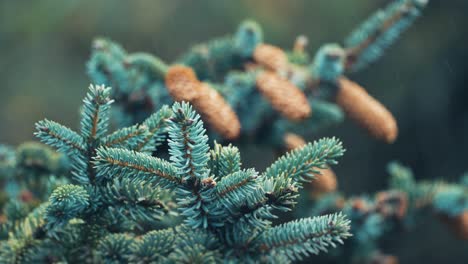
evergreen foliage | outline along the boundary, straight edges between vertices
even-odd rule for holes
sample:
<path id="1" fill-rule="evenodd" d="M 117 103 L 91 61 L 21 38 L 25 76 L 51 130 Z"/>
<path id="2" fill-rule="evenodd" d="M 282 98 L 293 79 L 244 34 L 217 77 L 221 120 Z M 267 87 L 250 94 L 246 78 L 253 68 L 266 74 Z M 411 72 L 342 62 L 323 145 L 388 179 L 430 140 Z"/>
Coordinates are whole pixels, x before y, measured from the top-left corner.
<path id="1" fill-rule="evenodd" d="M 0 146 L 0 184 L 10 198 L 20 198 L 21 195 L 25 200 L 38 199 L 42 199 L 48 196 L 56 185 L 67 182 L 65 175 L 69 168 L 69 162 L 67 157 L 57 153 L 45 145 L 35 142 L 25 142 L 15 149 L 11 147 L 3 145 Z"/>
<path id="2" fill-rule="evenodd" d="M 454 229 L 456 236 L 466 239 L 467 222 L 459 221 L 468 211 L 468 189 L 463 184 L 449 183 L 442 181 L 415 181 L 412 171 L 396 162 L 392 162 L 387 166 L 390 177 L 389 189 L 372 195 L 365 195 L 347 198 L 337 192 L 328 193 L 315 200 L 314 205 L 308 212 L 312 215 L 329 214 L 340 210 L 350 218 L 352 225 L 351 232 L 353 236 L 350 243 L 346 243 L 345 247 L 339 248 L 337 254 L 338 258 L 353 263 L 371 263 L 390 257 L 382 254 L 379 248 L 380 242 L 387 236 L 415 226 L 432 214 L 447 223 L 449 228 Z"/>
<path id="3" fill-rule="evenodd" d="M 280 211 L 290 211 L 294 206 L 302 184 L 313 180 L 318 168 L 335 164 L 344 151 L 337 139 L 323 139 L 287 154 L 274 163 L 262 174 L 253 169 L 242 169 L 239 150 L 231 145 L 225 146 L 215 143 L 212 150 L 208 144 L 208 138 L 200 117 L 187 102 L 175 103 L 172 108 L 164 107 L 141 124 L 121 129 L 109 134 L 107 130 L 111 102 L 111 88 L 91 85 L 83 103 L 81 114 L 81 132 L 77 133 L 53 121 L 45 120 L 38 122 L 36 135 L 43 141 L 55 147 L 68 156 L 72 166 L 70 183 L 57 186 L 47 200 L 31 211 L 21 203 L 11 203 L 6 207 L 9 229 L 1 243 L 0 256 L 7 263 L 53 262 L 158 263 L 270 262 L 274 261 L 291 262 L 341 244 L 349 235 L 349 220 L 341 213 L 302 219 L 277 225 L 272 222 Z M 151 155 L 167 133 L 170 157 L 167 161 Z"/>
<path id="4" fill-rule="evenodd" d="M 241 128 L 240 137 L 247 138 L 284 148 L 284 135 L 289 132 L 308 136 L 312 131 L 316 131 L 342 122 L 345 113 L 379 139 L 392 143 L 397 136 L 396 123 L 391 114 L 380 114 L 388 111 L 380 104 L 372 103 L 373 99 L 363 89 L 358 93 L 362 99 L 357 110 L 347 108 L 356 104 L 347 104 L 340 100 L 343 88 L 347 83 L 342 81 L 344 74 L 361 70 L 378 59 L 421 14 L 428 0 L 394 0 L 386 7 L 377 11 L 347 37 L 344 46 L 337 44 L 323 44 L 313 57 L 306 52 L 307 39 L 303 36 L 299 36 L 294 46 L 294 50 L 284 50 L 265 43 L 262 29 L 256 22 L 249 20 L 242 22 L 235 33 L 208 41 L 191 47 L 173 63 L 186 65 L 194 71 L 198 79 L 204 82 L 221 95 L 240 120 Z M 117 43 L 101 38 L 94 41 L 92 54 L 88 64 L 88 72 L 93 82 L 114 87 L 113 97 L 116 98 L 118 110 L 115 116 L 119 124 L 126 125 L 140 122 L 153 111 L 179 98 L 171 98 L 168 93 L 167 72 L 171 66 L 154 56 L 144 53 L 128 53 Z M 283 92 L 290 92 L 296 89 L 308 101 L 306 114 L 312 109 L 312 114 L 300 115 L 300 122 L 291 122 L 292 116 L 286 114 L 298 111 L 299 99 L 287 96 L 270 97 L 263 86 L 280 86 Z M 216 126 L 210 118 L 201 113 L 203 120 L 212 128 Z M 265 72 L 274 74 L 268 77 L 268 83 L 259 77 Z M 344 93 L 346 101 L 353 100 L 348 93 Z M 213 103 L 213 107 L 222 108 L 220 103 Z M 393 123 L 390 127 L 384 123 Z"/>
<path id="5" fill-rule="evenodd" d="M 271 219 L 275 217 L 273 209 L 290 210 L 301 186 L 301 180 L 308 181 L 313 179 L 314 168 L 334 163 L 336 158 L 344 154 L 341 145 L 336 139 L 325 139 L 309 145 L 303 150 L 298 150 L 274 163 L 264 174 L 259 174 L 253 169 L 241 170 L 239 153 L 233 146 L 223 147 L 217 144 L 210 154 L 207 138 L 199 116 L 185 103 L 175 103 L 172 109 L 174 114 L 169 120 L 169 149 L 172 171 L 161 172 L 164 166 L 157 166 L 165 162 L 157 158 L 135 153 L 124 149 L 99 149 L 96 161 L 97 169 L 107 174 L 148 175 L 159 179 L 170 188 L 174 188 L 179 211 L 184 218 L 185 230 L 198 230 L 218 241 L 224 241 L 225 245 L 218 246 L 216 255 L 221 253 L 223 258 L 232 260 L 241 259 L 252 261 L 262 255 L 274 258 L 284 253 L 292 261 L 302 254 L 314 253 L 347 237 L 348 222 L 341 214 L 292 223 L 279 227 L 271 227 Z M 196 257 L 190 254 L 201 254 L 197 244 L 193 244 L 183 252 L 174 251 L 170 254 L 183 254 L 179 259 Z M 295 238 L 294 231 L 310 229 L 304 237 L 297 237 L 297 245 L 283 248 L 282 243 L 289 244 L 285 239 Z M 276 232 L 278 243 L 265 240 L 265 232 Z M 293 173 L 294 167 L 302 166 L 299 173 Z M 216 175 L 209 169 L 213 168 L 223 173 Z M 300 177 L 307 174 L 308 178 Z M 258 249 L 267 245 L 268 248 Z M 308 164 L 303 166 L 299 162 Z"/>
<path id="6" fill-rule="evenodd" d="M 367 20 L 359 27 L 349 35 L 345 41 L 345 46 L 348 51 L 349 62 L 346 67 L 353 71 L 359 70 L 370 64 L 382 56 L 386 49 L 396 41 L 402 32 L 404 32 L 421 14 L 422 10 L 427 4 L 429 0 L 411 0 L 407 1 L 399 0 L 390 4 L 385 8 L 378 11 Z"/>
<path id="7" fill-rule="evenodd" d="M 0 146 L 0 185 L 1 189 L 0 206 L 0 236 L 2 240 L 8 237 L 8 233 L 19 221 L 23 219 L 38 206 L 40 202 L 47 199 L 54 189 L 58 186 L 69 182 L 67 175 L 69 167 L 68 159 L 64 156 L 55 152 L 48 147 L 42 144 L 34 142 L 27 142 L 20 145 L 15 149 L 11 147 L 3 145 Z"/>
<path id="8" fill-rule="evenodd" d="M 388 190 L 369 195 L 347 197 L 333 189 L 312 194 L 313 206 L 293 213 L 301 195 L 346 152 L 338 138 L 324 138 L 309 144 L 294 132 L 304 136 L 343 121 L 346 114 L 377 138 L 392 143 L 397 135 L 396 123 L 392 115 L 360 86 L 346 79 L 345 74 L 361 70 L 377 60 L 421 14 L 428 0 L 393 0 L 388 6 L 378 11 L 350 34 L 343 45 L 332 43 L 322 45 L 313 57 L 306 50 L 306 38 L 300 35 L 292 50 L 283 50 L 265 42 L 261 27 L 254 20 L 243 21 L 235 33 L 192 46 L 171 65 L 148 53 L 128 53 L 118 44 L 106 39 L 96 39 L 87 68 L 91 79 L 100 85 L 90 85 L 80 110 L 80 130 L 76 131 L 48 119 L 37 122 L 35 135 L 44 143 L 57 149 L 59 153 L 40 143 L 24 143 L 16 149 L 0 144 L 0 186 L 5 190 L 0 198 L 0 263 L 289 263 L 303 260 L 334 248 L 328 256 L 355 263 L 386 263 L 396 258 L 382 254 L 378 244 L 385 236 L 415 225 L 430 212 L 449 225 L 458 236 L 468 240 L 468 175 L 455 184 L 442 181 L 415 181 L 411 170 L 398 163 L 392 163 L 387 167 L 391 176 Z M 231 144 L 209 143 L 210 135 L 222 142 L 237 137 L 290 150 L 261 172 L 253 168 L 243 168 L 239 149 Z M 119 128 L 109 133 L 112 114 Z M 240 136 L 236 128 L 226 132 L 226 127 L 241 123 Z M 168 158 L 159 157 L 165 143 L 168 147 Z M 293 135 L 293 144 L 287 145 L 286 135 Z M 300 215 L 299 219 L 286 219 L 294 215 Z"/>

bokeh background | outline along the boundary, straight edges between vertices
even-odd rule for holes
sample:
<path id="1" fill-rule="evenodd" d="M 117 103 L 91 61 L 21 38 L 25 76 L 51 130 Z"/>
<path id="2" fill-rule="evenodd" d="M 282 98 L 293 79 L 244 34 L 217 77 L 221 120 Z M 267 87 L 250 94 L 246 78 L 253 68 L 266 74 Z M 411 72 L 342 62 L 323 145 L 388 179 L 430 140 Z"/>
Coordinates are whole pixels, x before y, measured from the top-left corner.
<path id="1" fill-rule="evenodd" d="M 104 1 L 27 1 L 1 0 L 0 5 L 0 142 L 14 144 L 33 138 L 34 122 L 46 117 L 76 128 L 78 121 L 78 107 L 89 83 L 85 68 L 93 38 L 103 35 L 119 42 L 130 52 L 141 51 L 153 53 L 167 61 L 171 61 L 193 44 L 234 31 L 239 22 L 246 18 L 253 18 L 263 26 L 266 41 L 282 47 L 291 47 L 296 36 L 304 33 L 309 39 L 308 51 L 312 53 L 324 42 L 341 42 L 350 31 L 375 10 L 389 1 L 381 0 L 350 0 L 230 1 L 225 0 L 199 1 L 147 1 L 143 0 L 121 1 L 108 0 Z M 412 167 L 418 179 L 436 179 L 454 180 L 468 169 L 468 90 L 465 86 L 468 82 L 468 0 L 431 1 L 423 16 L 383 58 L 369 68 L 350 77 L 361 84 L 393 112 L 399 123 L 400 135 L 396 143 L 389 145 L 371 139 L 351 122 L 347 121 L 338 127 L 325 131 L 315 136 L 339 136 L 348 150 L 336 169 L 342 190 L 349 195 L 376 191 L 386 187 L 387 176 L 385 168 L 388 161 L 398 160 Z M 384 242 L 385 251 L 401 256 L 401 263 L 468 263 L 468 244 L 455 239 L 433 219 L 429 219 L 411 231 Z M 248 145 L 242 147 L 244 164 L 262 169 L 275 158 L 271 148 Z"/>

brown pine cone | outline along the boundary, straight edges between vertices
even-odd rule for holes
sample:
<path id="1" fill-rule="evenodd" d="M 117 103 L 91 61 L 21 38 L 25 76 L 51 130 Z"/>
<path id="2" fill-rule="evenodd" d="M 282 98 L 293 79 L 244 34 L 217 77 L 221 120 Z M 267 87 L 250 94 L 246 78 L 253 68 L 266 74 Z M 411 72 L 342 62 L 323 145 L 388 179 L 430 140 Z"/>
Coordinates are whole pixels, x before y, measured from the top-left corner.
<path id="1" fill-rule="evenodd" d="M 170 67 L 166 75 L 166 85 L 172 97 L 177 101 L 189 101 L 200 114 L 203 120 L 207 123 L 224 138 L 229 139 L 233 139 L 239 136 L 241 127 L 240 122 L 236 114 L 220 94 L 206 83 L 200 82 L 191 68 L 185 66 L 178 65 Z"/>
<path id="2" fill-rule="evenodd" d="M 176 65 L 169 68 L 166 74 L 165 79 L 166 86 L 170 94 L 175 101 L 191 101 L 199 95 L 199 90 L 200 82 L 197 78 L 196 75 L 192 69 L 188 67 L 180 65 Z"/>
<path id="3" fill-rule="evenodd" d="M 336 96 L 336 103 L 341 106 L 348 116 L 369 132 L 374 137 L 378 139 L 383 140 L 388 143 L 393 143 L 398 135 L 398 130 L 396 121 L 392 114 L 379 102 L 371 96 L 359 85 L 343 77 L 339 79 L 339 89 Z"/>
<path id="4" fill-rule="evenodd" d="M 234 139 L 239 136 L 241 128 L 240 122 L 236 114 L 230 106 L 219 93 L 206 83 L 201 83 L 199 93 L 201 94 L 196 98 L 192 102 L 197 111 L 199 111 L 204 120 L 216 131 L 224 138 L 229 139 Z"/>
<path id="5" fill-rule="evenodd" d="M 253 55 L 254 60 L 259 64 L 263 66 L 269 70 L 276 71 L 274 72 L 282 71 L 287 69 L 289 64 L 287 54 L 280 48 L 275 46 L 264 44 L 259 44 L 255 49 Z"/>
<path id="6" fill-rule="evenodd" d="M 301 90 L 291 83 L 272 72 L 266 71 L 258 74 L 256 81 L 257 87 L 262 94 L 271 103 L 274 108 L 287 118 L 296 121 L 304 119 L 310 116 L 312 112 L 312 110 L 309 104 L 306 96 Z"/>

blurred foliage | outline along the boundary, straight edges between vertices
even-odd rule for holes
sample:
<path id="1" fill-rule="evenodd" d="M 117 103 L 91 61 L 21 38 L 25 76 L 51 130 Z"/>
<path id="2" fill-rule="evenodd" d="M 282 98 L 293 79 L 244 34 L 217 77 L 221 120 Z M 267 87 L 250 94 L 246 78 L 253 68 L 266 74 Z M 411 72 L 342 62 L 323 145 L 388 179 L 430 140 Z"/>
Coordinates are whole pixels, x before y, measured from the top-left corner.
<path id="1" fill-rule="evenodd" d="M 194 44 L 230 32 L 243 18 L 253 18 L 261 24 L 270 43 L 289 48 L 298 34 L 309 36 L 309 50 L 314 51 L 325 42 L 341 41 L 351 30 L 372 12 L 388 2 L 384 0 L 350 1 L 346 0 L 238 1 L 147 1 L 143 0 L 125 1 L 53 0 L 33 1 L 0 0 L 0 142 L 16 144 L 32 138 L 34 122 L 45 117 L 62 120 L 73 128 L 77 121 L 78 101 L 84 94 L 89 81 L 85 73 L 85 63 L 89 56 L 92 39 L 97 36 L 106 36 L 122 44 L 130 51 L 143 51 L 155 54 L 171 62 L 177 54 Z M 438 177 L 448 180 L 455 180 L 451 175 L 460 175 L 467 167 L 464 151 L 468 148 L 468 105 L 468 90 L 464 89 L 468 79 L 465 70 L 468 66 L 468 54 L 466 46 L 468 38 L 467 18 L 468 0 L 439 1 L 432 0 L 422 17 L 383 58 L 369 69 L 351 77 L 361 84 L 392 111 L 399 122 L 400 136 L 396 143 L 389 146 L 369 139 L 349 122 L 334 129 L 320 133 L 317 137 L 327 135 L 340 136 L 349 151 L 337 169 L 340 187 L 346 193 L 374 191 L 384 187 L 386 180 L 382 169 L 389 160 L 398 159 L 412 167 L 417 175 L 424 175 L 428 180 Z M 389 238 L 388 246 L 398 249 L 402 263 L 412 262 L 439 263 L 443 260 L 458 264 L 466 255 L 466 244 L 445 245 L 454 242 L 444 230 L 429 222 L 417 228 L 433 228 L 434 232 L 413 238 L 410 234 L 396 243 Z M 273 151 L 253 146 L 240 146 L 245 158 L 245 166 L 264 167 L 274 159 Z M 445 250 L 439 253 L 433 250 L 431 256 L 424 252 L 443 246 Z"/>

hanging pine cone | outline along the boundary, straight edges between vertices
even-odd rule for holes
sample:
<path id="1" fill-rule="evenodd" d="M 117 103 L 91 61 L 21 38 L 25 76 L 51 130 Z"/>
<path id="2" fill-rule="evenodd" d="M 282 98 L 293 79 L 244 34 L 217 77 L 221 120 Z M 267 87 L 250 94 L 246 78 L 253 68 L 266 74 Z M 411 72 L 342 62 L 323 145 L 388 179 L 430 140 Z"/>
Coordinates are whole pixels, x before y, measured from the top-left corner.
<path id="1" fill-rule="evenodd" d="M 180 65 L 176 65 L 169 68 L 166 74 L 165 79 L 166 86 L 170 94 L 175 101 L 191 101 L 198 96 L 199 87 L 200 83 L 196 76 L 194 72 L 191 68 Z"/>
<path id="2" fill-rule="evenodd" d="M 236 114 L 220 94 L 206 83 L 203 83 L 198 80 L 193 70 L 187 66 L 175 65 L 177 66 L 170 67 L 166 75 L 166 85 L 171 96 L 177 101 L 189 101 L 201 115 L 203 120 L 206 122 L 217 132 L 224 138 L 231 139 L 238 137 L 241 127 L 240 122 Z"/>
<path id="3" fill-rule="evenodd" d="M 264 97 L 271 103 L 274 108 L 287 118 L 296 121 L 302 120 L 310 116 L 312 111 L 305 94 L 301 90 L 291 83 L 272 72 L 265 71 L 258 75 L 256 81 L 257 87 Z"/>
<path id="4" fill-rule="evenodd" d="M 206 83 L 201 83 L 199 91 L 200 95 L 194 99 L 192 103 L 199 112 L 205 121 L 211 125 L 213 129 L 223 136 L 223 138 L 230 139 L 234 139 L 238 137 L 240 133 L 241 125 L 239 120 L 236 114 L 220 94 Z"/>
<path id="5" fill-rule="evenodd" d="M 398 131 L 396 120 L 390 112 L 379 102 L 371 96 L 359 85 L 343 77 L 339 79 L 339 88 L 336 97 L 337 104 L 341 106 L 348 116 L 364 128 L 373 136 L 378 139 L 383 140 L 388 143 L 393 143 L 397 137 Z"/>
<path id="6" fill-rule="evenodd" d="M 264 44 L 259 44 L 255 49 L 253 55 L 254 60 L 259 64 L 270 70 L 277 72 L 282 71 L 287 69 L 289 64 L 287 54 L 280 48 L 275 46 Z"/>

